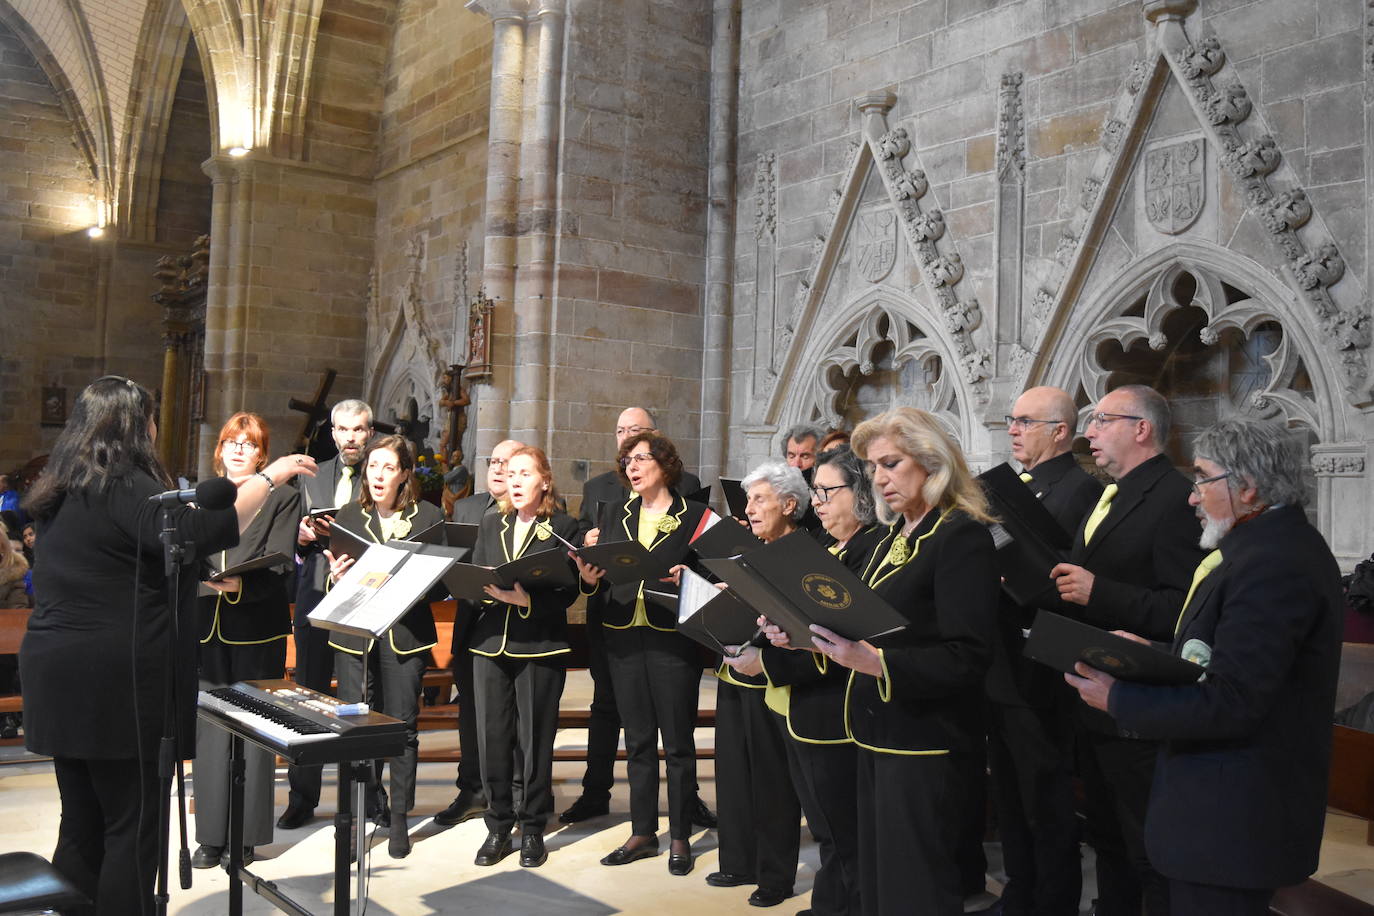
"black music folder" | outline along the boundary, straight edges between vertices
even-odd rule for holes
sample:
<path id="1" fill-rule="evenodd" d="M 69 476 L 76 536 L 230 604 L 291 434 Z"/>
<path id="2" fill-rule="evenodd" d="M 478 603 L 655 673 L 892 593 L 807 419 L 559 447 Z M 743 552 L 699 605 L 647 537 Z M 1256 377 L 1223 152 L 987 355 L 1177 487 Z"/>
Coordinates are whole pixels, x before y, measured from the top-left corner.
<path id="1" fill-rule="evenodd" d="M 748 526 L 741 524 L 733 518 L 716 516 L 718 520 L 700 533 L 691 543 L 691 547 L 702 560 L 735 556 L 758 548 L 763 544 L 752 532 Z"/>
<path id="2" fill-rule="evenodd" d="M 652 583 L 667 575 L 670 567 L 675 564 L 671 558 L 653 553 L 636 540 L 619 540 L 576 548 L 575 552 L 585 563 L 605 570 L 607 579 L 614 585 L 627 584 L 642 580 Z"/>
<path id="3" fill-rule="evenodd" d="M 1140 683 L 1172 686 L 1196 683 L 1206 671 L 1203 667 L 1152 645 L 1133 641 L 1091 625 L 1043 609 L 1037 615 L 1023 651 L 1025 656 L 1063 672 L 1072 673 L 1076 662 L 1081 661 L 1118 679 Z"/>
<path id="4" fill-rule="evenodd" d="M 689 569 L 684 569 L 681 574 L 679 590 L 676 596 L 678 615 L 678 631 L 717 653 L 725 654 L 725 646 L 742 646 L 756 635 L 758 613 L 729 588 L 722 589 Z M 650 591 L 646 586 L 645 593 L 646 601 L 650 596 Z"/>
<path id="5" fill-rule="evenodd" d="M 726 582 L 757 614 L 762 614 L 786 631 L 793 646 L 812 647 L 810 625 L 816 623 L 850 640 L 868 639 L 903 629 L 908 621 L 805 531 L 800 530 L 736 557 L 703 560 L 703 566 Z"/>
<path id="6" fill-rule="evenodd" d="M 418 543 L 447 547 L 455 550 L 454 559 L 461 561 L 469 557 L 476 542 L 479 526 L 474 524 L 442 521 L 406 539 Z"/>
<path id="7" fill-rule="evenodd" d="M 344 506 L 327 507 L 312 509 L 308 512 L 308 517 L 313 521 L 325 519 L 327 517 L 331 518 L 337 515 Z"/>
<path id="8" fill-rule="evenodd" d="M 741 485 L 741 479 L 736 479 L 720 477 L 719 481 L 729 512 L 737 518 L 744 518 L 747 505 L 747 496 Z"/>
<path id="9" fill-rule="evenodd" d="M 226 578 L 261 569 L 269 569 L 277 567 L 290 567 L 294 561 L 290 556 L 280 552 L 272 552 L 212 573 L 207 580 L 217 582 Z"/>
<path id="10" fill-rule="evenodd" d="M 368 549 L 376 544 L 371 538 L 353 531 L 337 524 L 331 524 L 327 544 L 328 548 L 335 558 L 346 555 L 356 559 L 361 557 Z"/>
<path id="11" fill-rule="evenodd" d="M 577 582 L 577 575 L 563 547 L 564 541 L 555 548 L 526 554 L 515 560 L 493 567 L 461 562 L 453 564 L 443 577 L 444 584 L 455 598 L 479 601 L 488 597 L 484 590 L 485 586 L 492 585 L 508 589 L 518 583 L 527 588 L 571 587 Z"/>
<path id="12" fill-rule="evenodd" d="M 684 494 L 683 498 L 687 501 L 694 502 L 709 506 L 711 495 L 711 487 L 708 485 L 690 493 Z"/>
<path id="13" fill-rule="evenodd" d="M 978 478 L 999 521 L 989 526 L 997 551 L 998 570 L 1003 579 L 1003 588 L 1018 605 L 1032 606 L 1058 595 L 1049 571 L 1057 564 L 1066 560 L 1073 536 L 1061 526 L 1009 464 L 1003 463 L 981 474 Z"/>

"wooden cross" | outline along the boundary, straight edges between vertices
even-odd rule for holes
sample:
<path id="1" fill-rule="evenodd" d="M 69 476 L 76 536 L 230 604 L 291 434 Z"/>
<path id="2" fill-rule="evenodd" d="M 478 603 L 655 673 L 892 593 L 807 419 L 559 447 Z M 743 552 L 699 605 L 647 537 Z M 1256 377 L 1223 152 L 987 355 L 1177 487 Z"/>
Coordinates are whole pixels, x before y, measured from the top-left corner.
<path id="1" fill-rule="evenodd" d="M 329 416 L 329 409 L 325 406 L 327 397 L 338 373 L 333 368 L 326 368 L 315 394 L 313 401 L 303 401 L 293 398 L 288 401 L 288 406 L 291 410 L 303 412 L 306 416 L 301 434 L 297 441 L 296 451 L 302 453 L 307 451 L 315 432 Z"/>

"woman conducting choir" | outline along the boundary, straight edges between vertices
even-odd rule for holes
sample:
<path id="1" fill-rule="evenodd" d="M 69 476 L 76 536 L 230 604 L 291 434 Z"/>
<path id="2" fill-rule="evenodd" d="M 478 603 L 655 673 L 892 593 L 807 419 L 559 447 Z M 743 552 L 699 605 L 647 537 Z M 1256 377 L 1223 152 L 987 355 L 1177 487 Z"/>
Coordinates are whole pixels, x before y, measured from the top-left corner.
<path id="1" fill-rule="evenodd" d="M 918 913 L 947 916 L 963 912 L 959 875 L 953 855 L 960 831 L 960 772 L 980 735 L 976 710 L 990 656 L 999 589 L 987 505 L 955 441 L 928 412 L 901 407 L 861 424 L 853 434 L 853 449 L 871 468 L 880 519 L 889 524 L 864 570 L 865 581 L 909 622 L 903 631 L 854 643 L 813 624 L 815 646 L 833 662 L 852 669 L 845 703 L 847 732 L 858 747 L 858 812 L 861 904 L 864 914 Z"/>
<path id="2" fill-rule="evenodd" d="M 858 828 L 856 816 L 856 751 L 844 723 L 844 698 L 850 670 L 835 664 L 811 646 L 790 647 L 786 632 L 770 624 L 764 627 L 774 644 L 759 650 L 745 649 L 740 663 L 750 671 L 755 657 L 768 682 L 765 699 L 770 708 L 784 718 L 790 740 L 785 743 L 789 767 L 809 828 L 818 841 L 820 865 L 813 883 L 811 910 L 816 916 L 841 916 L 860 913 L 858 866 Z M 876 541 L 887 529 L 876 525 L 872 484 L 864 463 L 845 445 L 818 454 L 811 486 L 811 503 L 824 528 L 819 541 L 855 574 L 862 575 Z"/>
<path id="3" fill-rule="evenodd" d="M 205 593 L 197 601 L 201 689 L 212 689 L 245 680 L 284 676 L 287 640 L 291 633 L 290 600 L 287 587 L 293 571 L 292 557 L 301 509 L 300 491 L 292 486 L 273 489 L 241 535 L 238 545 L 206 558 L 220 571 L 275 553 L 281 554 L 281 564 L 203 583 Z M 199 845 L 191 862 L 195 868 L 218 866 L 228 840 L 230 734 L 224 729 L 198 720 L 194 771 L 196 840 Z M 231 417 L 220 431 L 214 461 L 217 472 L 239 486 L 268 465 L 269 433 L 260 416 L 242 411 Z M 252 847 L 272 842 L 273 754 L 249 743 L 245 752 L 244 863 L 252 862 Z"/>
<path id="4" fill-rule="evenodd" d="M 31 752 L 52 756 L 62 807 L 54 864 L 93 901 L 95 914 L 151 913 L 157 853 L 159 797 L 168 791 L 157 774 L 159 736 L 164 734 L 164 699 L 175 684 L 175 732 L 182 740 L 175 752 L 191 757 L 195 722 L 195 631 L 190 614 L 196 580 L 185 576 L 181 605 L 186 614 L 175 656 L 189 662 L 172 673 L 168 666 L 169 609 L 157 495 L 173 485 L 155 454 L 154 400 L 148 391 L 127 378 L 106 375 L 83 389 L 26 506 L 39 525 L 35 586 L 38 601 L 19 655 L 25 694 L 26 745 Z M 298 473 L 314 474 L 312 458 L 288 454 L 240 483 L 232 508 L 175 507 L 169 513 L 180 538 L 198 558 L 233 546 L 272 492 Z"/>
<path id="5" fill-rule="evenodd" d="M 692 870 L 690 807 L 696 799 L 696 757 L 694 733 L 701 668 L 695 643 L 676 632 L 676 609 L 646 597 L 644 581 L 615 584 L 603 581 L 604 571 L 577 561 L 589 602 L 600 602 L 613 690 L 625 732 L 632 836 L 600 861 L 606 866 L 623 865 L 658 853 L 658 740 L 661 735 L 667 773 L 670 844 L 669 873 L 684 876 Z M 675 491 L 684 471 L 676 447 L 669 439 L 650 432 L 626 438 L 618 453 L 619 475 L 633 493 L 627 500 L 607 505 L 600 515 L 599 527 L 588 532 L 585 543 L 636 540 L 668 565 L 682 564 L 707 507 L 686 500 Z"/>
<path id="6" fill-rule="evenodd" d="M 429 599 L 439 596 L 433 591 L 414 603 L 380 641 L 336 632 L 329 642 L 337 650 L 336 663 L 339 697 L 346 701 L 365 701 L 382 713 L 406 723 L 406 746 L 402 756 L 389 759 L 391 798 L 388 853 L 392 858 L 403 858 L 410 853 L 408 814 L 414 805 L 418 742 L 417 717 L 423 675 L 428 662 L 427 653 L 438 641 Z M 357 501 L 346 506 L 336 515 L 334 524 L 377 544 L 408 537 L 442 521 L 442 512 L 430 503 L 418 501 L 418 487 L 413 476 L 414 460 L 409 443 L 402 436 L 390 435 L 372 441 L 363 458 L 364 482 Z M 337 581 L 357 558 L 328 552 L 331 581 Z M 385 811 L 385 794 L 377 787 L 373 802 L 380 817 Z M 381 775 L 373 770 L 372 781 Z"/>
<path id="7" fill-rule="evenodd" d="M 559 704 L 566 677 L 565 657 L 570 651 L 566 630 L 566 612 L 577 596 L 576 586 L 561 587 L 486 587 L 487 599 L 478 605 L 471 646 L 483 787 L 488 803 L 484 818 L 489 833 L 474 861 L 479 866 L 495 865 L 511 850 L 511 830 L 518 820 L 521 832 L 520 866 L 539 867 L 548 857 L 542 836 L 553 808 L 552 765 Z M 548 459 L 540 448 L 525 445 L 511 452 L 505 469 L 506 493 L 498 502 L 499 512 L 483 516 L 471 561 L 476 565 L 495 566 L 537 553 L 552 552 L 565 567 L 564 545 L 576 538 L 578 523 L 563 512 Z M 523 787 L 518 804 L 513 790 L 516 783 Z M 513 767 L 516 762 L 522 767 L 518 782 Z"/>
<path id="8" fill-rule="evenodd" d="M 718 670 L 716 765 L 719 819 L 719 872 L 708 875 L 707 882 L 717 887 L 758 883 L 748 902 L 756 906 L 774 906 L 793 894 L 800 839 L 800 803 L 789 774 L 783 721 L 769 709 L 764 695 L 767 683 L 758 665 L 758 652 L 747 652 L 735 658 L 727 654 Z M 746 513 L 752 532 L 767 544 L 795 532 L 808 504 L 808 487 L 800 471 L 779 460 L 764 462 L 740 482 L 746 493 Z"/>

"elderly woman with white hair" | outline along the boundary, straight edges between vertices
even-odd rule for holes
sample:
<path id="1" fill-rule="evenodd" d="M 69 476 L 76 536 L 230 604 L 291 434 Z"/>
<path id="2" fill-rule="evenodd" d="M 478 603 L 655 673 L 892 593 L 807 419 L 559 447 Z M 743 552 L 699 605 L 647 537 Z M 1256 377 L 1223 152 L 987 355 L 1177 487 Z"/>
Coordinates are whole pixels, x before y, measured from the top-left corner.
<path id="1" fill-rule="evenodd" d="M 745 674 L 749 660 L 726 657 L 717 672 L 716 769 L 719 822 L 719 871 L 708 875 L 706 883 L 716 886 L 759 885 L 748 900 L 754 906 L 775 906 L 793 894 L 800 839 L 800 804 L 787 765 L 785 722 L 767 709 L 764 696 L 767 680 L 760 674 Z M 746 515 L 752 532 L 767 544 L 798 530 L 798 522 L 808 503 L 809 490 L 800 470 L 774 459 L 757 466 L 741 483 L 746 493 Z"/>

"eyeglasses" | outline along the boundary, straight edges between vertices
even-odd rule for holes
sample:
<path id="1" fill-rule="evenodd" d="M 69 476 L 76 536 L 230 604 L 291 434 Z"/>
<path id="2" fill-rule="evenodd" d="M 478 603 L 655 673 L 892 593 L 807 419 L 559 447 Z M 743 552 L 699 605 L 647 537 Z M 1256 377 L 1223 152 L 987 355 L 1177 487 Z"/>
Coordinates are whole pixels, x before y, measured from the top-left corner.
<path id="1" fill-rule="evenodd" d="M 1193 491 L 1201 498 L 1201 487 L 1207 484 L 1225 479 L 1232 475 L 1229 471 L 1217 475 L 1201 478 L 1195 478 L 1192 482 Z"/>
<path id="2" fill-rule="evenodd" d="M 490 468 L 499 469 L 505 468 L 508 464 L 508 459 L 495 457 L 494 456 L 487 459 L 487 463 Z"/>
<path id="3" fill-rule="evenodd" d="M 221 450 L 225 452 L 230 451 L 235 451 L 247 454 L 258 451 L 258 445 L 250 441 L 242 440 L 223 440 L 221 443 Z"/>
<path id="4" fill-rule="evenodd" d="M 620 459 L 620 467 L 627 468 L 632 464 L 641 464 L 657 460 L 651 453 L 644 452 L 626 456 Z"/>
<path id="5" fill-rule="evenodd" d="M 1016 417 L 1008 415 L 1003 418 L 1008 429 L 1025 428 L 1038 424 L 1056 424 L 1063 421 L 1052 419 L 1038 419 L 1024 416 Z"/>
<path id="6" fill-rule="evenodd" d="M 651 432 L 653 427 L 636 426 L 626 427 L 617 427 L 615 431 L 617 437 L 625 437 L 637 435 L 647 432 Z"/>
<path id="7" fill-rule="evenodd" d="M 1116 420 L 1123 419 L 1138 421 L 1146 419 L 1140 416 L 1097 412 L 1088 415 L 1086 423 L 1087 426 L 1095 425 L 1099 427 L 1105 426 Z"/>
<path id="8" fill-rule="evenodd" d="M 849 484 L 842 484 L 827 487 L 817 486 L 812 486 L 810 489 L 814 500 L 821 504 L 825 504 L 829 502 L 831 498 L 831 492 L 840 489 L 848 488 Z"/>

